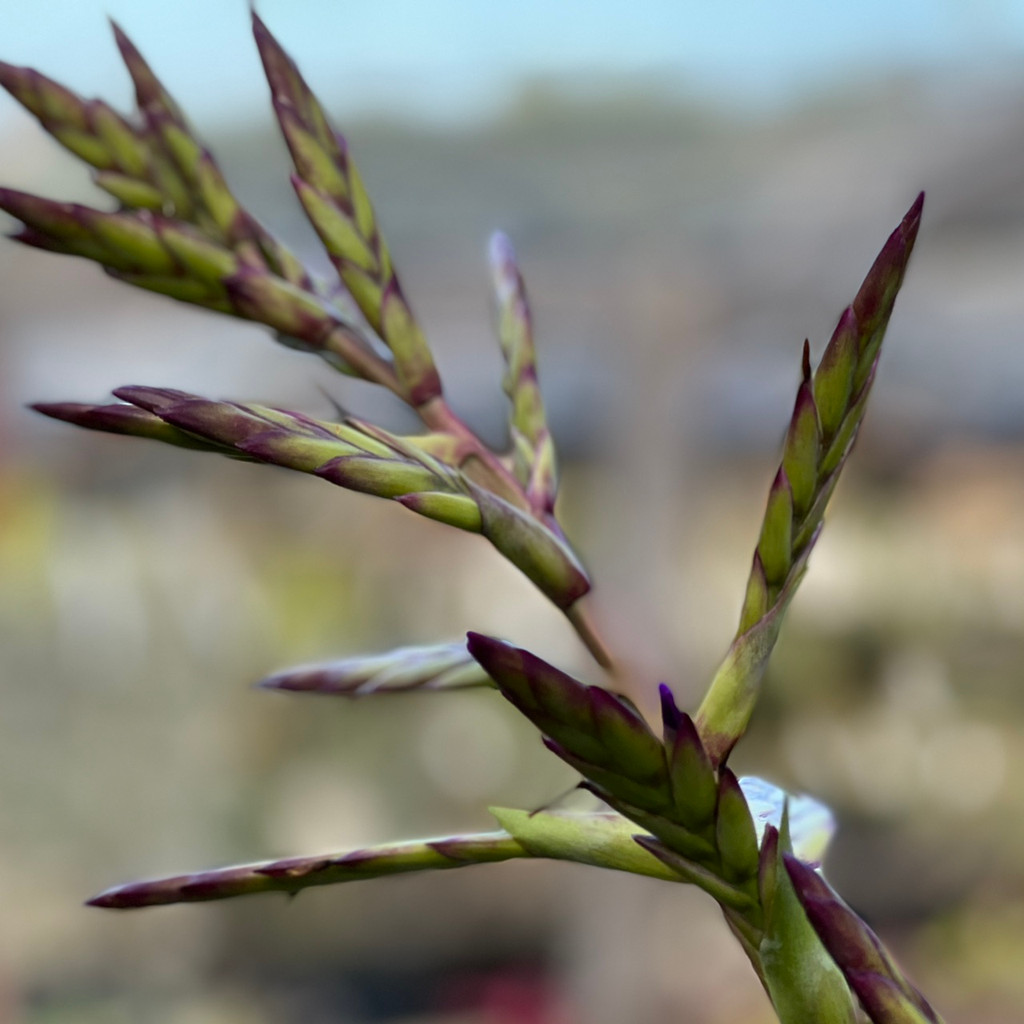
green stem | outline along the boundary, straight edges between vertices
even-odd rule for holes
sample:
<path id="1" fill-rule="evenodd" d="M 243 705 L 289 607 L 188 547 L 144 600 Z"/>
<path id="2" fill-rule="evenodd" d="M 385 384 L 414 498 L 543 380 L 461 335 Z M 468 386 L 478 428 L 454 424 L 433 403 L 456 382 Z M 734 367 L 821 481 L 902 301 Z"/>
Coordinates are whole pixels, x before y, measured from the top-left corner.
<path id="1" fill-rule="evenodd" d="M 587 600 L 587 594 L 573 603 L 566 611 L 566 616 L 583 644 L 600 666 L 610 673 L 615 673 L 616 663 L 592 620 L 592 606 Z"/>
<path id="2" fill-rule="evenodd" d="M 357 372 L 359 376 L 366 380 L 383 386 L 401 397 L 401 390 L 397 376 L 391 364 L 368 348 L 366 341 L 355 331 L 339 323 L 327 337 L 324 346 L 328 351 L 334 353 Z"/>

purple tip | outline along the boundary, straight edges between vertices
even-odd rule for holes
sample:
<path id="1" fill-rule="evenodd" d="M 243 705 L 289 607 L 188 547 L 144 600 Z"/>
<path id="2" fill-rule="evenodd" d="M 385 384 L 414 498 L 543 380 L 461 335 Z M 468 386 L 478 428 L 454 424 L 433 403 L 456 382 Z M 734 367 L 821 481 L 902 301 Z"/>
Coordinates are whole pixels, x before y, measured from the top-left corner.
<path id="1" fill-rule="evenodd" d="M 84 902 L 86 906 L 92 906 L 107 909 L 123 909 L 129 905 L 118 898 L 115 890 L 110 890 Z"/>
<path id="2" fill-rule="evenodd" d="M 260 17 L 255 9 L 255 5 L 251 5 L 250 10 L 253 31 L 256 36 L 265 39 L 273 39 L 265 23 Z"/>
<path id="3" fill-rule="evenodd" d="M 486 660 L 497 651 L 506 646 L 500 641 L 488 636 L 471 631 L 467 635 L 467 649 L 474 659 L 483 665 Z"/>
<path id="4" fill-rule="evenodd" d="M 682 719 L 682 715 L 675 701 L 673 692 L 666 683 L 660 683 L 658 688 L 660 700 L 662 720 L 665 730 L 674 732 L 678 730 Z"/>

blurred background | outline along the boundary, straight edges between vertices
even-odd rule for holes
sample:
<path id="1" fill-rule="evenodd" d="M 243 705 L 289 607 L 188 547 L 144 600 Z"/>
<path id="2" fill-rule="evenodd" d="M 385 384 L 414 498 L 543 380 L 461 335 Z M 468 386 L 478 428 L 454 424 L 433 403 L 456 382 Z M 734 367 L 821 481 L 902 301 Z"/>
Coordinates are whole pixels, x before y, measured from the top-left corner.
<path id="1" fill-rule="evenodd" d="M 651 687 L 665 678 L 692 707 L 730 639 L 807 336 L 816 359 L 879 247 L 922 187 L 929 191 L 917 251 L 890 330 L 866 426 L 779 647 L 739 768 L 828 801 L 841 823 L 828 871 L 841 892 L 879 930 L 948 1021 L 994 1024 L 1024 1017 L 1024 214 L 1024 4 L 1019 2 L 693 3 L 345 4 L 262 0 L 260 10 L 346 131 L 457 410 L 500 445 L 504 412 L 483 255 L 489 231 L 503 227 L 516 242 L 535 308 L 542 378 L 564 466 L 562 516 L 597 577 L 599 618 Z M 566 865 L 516 863 L 219 904 L 118 914 L 82 908 L 81 900 L 118 881 L 225 864 L 489 826 L 488 803 L 540 807 L 575 782 L 496 694 L 424 695 L 351 703 L 250 691 L 253 680 L 292 663 L 494 631 L 596 682 L 599 678 L 556 613 L 483 543 L 316 480 L 61 427 L 26 412 L 29 400 L 100 400 L 122 383 L 164 385 L 331 414 L 327 395 L 387 425 L 404 424 L 396 405 L 244 325 L 111 283 L 95 266 L 4 244 L 0 250 L 0 1022 L 73 1024 L 623 1024 L 771 1022 L 771 1010 L 711 902 L 688 890 Z M 129 108 L 131 96 L 104 19 L 113 13 L 192 117 L 249 207 L 322 271 L 328 268 L 293 198 L 241 1 L 42 0 L 5 9 L 2 56 Z M 3 184 L 99 204 L 85 173 L 6 95 L 0 99 Z"/>

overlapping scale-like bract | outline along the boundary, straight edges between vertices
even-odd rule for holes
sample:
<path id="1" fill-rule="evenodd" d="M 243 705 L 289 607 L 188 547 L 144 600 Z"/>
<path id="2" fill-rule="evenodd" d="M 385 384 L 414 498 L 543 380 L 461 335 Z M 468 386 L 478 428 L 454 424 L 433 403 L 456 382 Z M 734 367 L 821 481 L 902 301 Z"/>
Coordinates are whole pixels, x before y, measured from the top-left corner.
<path id="1" fill-rule="evenodd" d="M 918 232 L 924 197 L 921 193 L 883 247 L 850 306 L 843 313 L 816 371 L 812 374 L 807 342 L 803 350 L 801 379 L 783 450 L 782 461 L 772 482 L 735 638 L 696 716 L 701 735 L 715 763 L 723 761 L 746 728 L 758 695 L 760 682 L 780 628 L 785 609 L 796 591 L 822 526 L 825 509 L 860 428 L 880 352 L 882 341 Z"/>
<path id="2" fill-rule="evenodd" d="M 589 580 L 567 544 L 535 518 L 474 483 L 460 471 L 430 454 L 430 445 L 420 446 L 415 438 L 402 438 L 376 427 L 363 427 L 356 419 L 335 423 L 267 406 L 215 400 L 168 389 L 125 386 L 114 393 L 127 404 L 90 406 L 79 403 L 42 403 L 35 408 L 49 416 L 92 429 L 156 439 L 177 445 L 215 452 L 313 474 L 344 488 L 398 501 L 412 511 L 467 531 L 482 534 L 559 607 L 568 610 L 589 588 Z"/>
<path id="3" fill-rule="evenodd" d="M 784 864 L 803 909 L 823 944 L 844 975 L 874 1024 L 941 1024 L 940 1018 L 924 997 L 905 976 L 872 929 L 850 909 L 820 874 L 791 854 L 784 854 Z"/>

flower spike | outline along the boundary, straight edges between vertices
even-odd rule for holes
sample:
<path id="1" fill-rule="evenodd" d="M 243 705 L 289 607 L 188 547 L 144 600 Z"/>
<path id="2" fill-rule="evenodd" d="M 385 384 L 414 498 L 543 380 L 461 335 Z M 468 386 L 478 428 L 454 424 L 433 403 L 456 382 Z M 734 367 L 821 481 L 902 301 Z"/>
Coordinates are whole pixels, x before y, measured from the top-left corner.
<path id="1" fill-rule="evenodd" d="M 801 379 L 779 467 L 772 484 L 742 608 L 738 632 L 697 713 L 698 729 L 714 761 L 721 764 L 746 728 L 758 696 L 759 684 L 778 635 L 784 613 L 798 586 L 822 526 L 825 509 L 860 428 L 886 328 L 916 239 L 924 200 L 922 192 L 882 248 L 851 305 L 843 313 L 815 374 L 811 374 L 808 344 L 803 345 Z"/>

